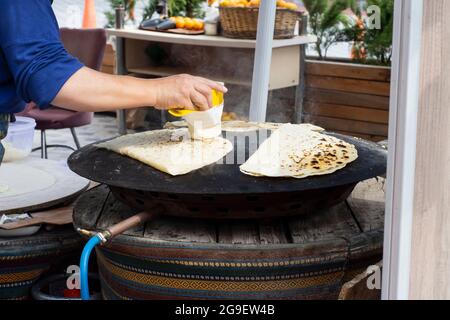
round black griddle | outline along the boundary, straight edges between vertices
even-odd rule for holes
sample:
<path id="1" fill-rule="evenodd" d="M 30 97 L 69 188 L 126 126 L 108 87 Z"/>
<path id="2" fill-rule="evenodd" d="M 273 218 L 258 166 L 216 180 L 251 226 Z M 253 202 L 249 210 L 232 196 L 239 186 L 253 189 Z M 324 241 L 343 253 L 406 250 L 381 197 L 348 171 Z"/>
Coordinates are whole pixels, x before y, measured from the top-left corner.
<path id="1" fill-rule="evenodd" d="M 334 133 L 329 134 L 355 145 L 358 151 L 358 159 L 337 172 L 328 175 L 309 177 L 305 179 L 253 177 L 241 173 L 237 161 L 232 164 L 213 164 L 185 175 L 173 177 L 138 161 L 104 149 L 89 145 L 72 154 L 68 161 L 70 168 L 79 175 L 98 182 L 109 185 L 113 193 L 122 201 L 140 210 L 151 209 L 158 205 L 163 205 L 166 214 L 180 216 L 218 218 L 246 218 L 284 216 L 302 214 L 332 206 L 346 199 L 358 182 L 386 173 L 387 151 L 375 143 Z M 236 134 L 230 139 L 230 132 L 227 137 L 234 143 L 234 159 L 237 160 L 237 146 L 241 147 L 245 143 L 245 161 L 249 156 L 249 137 L 244 133 Z M 260 130 L 256 144 L 260 145 L 269 136 L 265 130 Z"/>

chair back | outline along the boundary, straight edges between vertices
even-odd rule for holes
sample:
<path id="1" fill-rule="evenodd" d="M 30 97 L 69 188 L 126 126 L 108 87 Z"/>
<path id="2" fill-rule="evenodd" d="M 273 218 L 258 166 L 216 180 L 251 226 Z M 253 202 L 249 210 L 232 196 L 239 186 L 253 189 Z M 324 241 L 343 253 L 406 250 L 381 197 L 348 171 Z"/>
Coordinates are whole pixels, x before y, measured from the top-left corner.
<path id="1" fill-rule="evenodd" d="M 77 29 L 61 28 L 60 31 L 61 39 L 66 49 L 70 54 L 78 59 L 86 66 L 92 69 L 99 71 L 101 68 L 106 45 L 106 34 L 104 29 Z"/>

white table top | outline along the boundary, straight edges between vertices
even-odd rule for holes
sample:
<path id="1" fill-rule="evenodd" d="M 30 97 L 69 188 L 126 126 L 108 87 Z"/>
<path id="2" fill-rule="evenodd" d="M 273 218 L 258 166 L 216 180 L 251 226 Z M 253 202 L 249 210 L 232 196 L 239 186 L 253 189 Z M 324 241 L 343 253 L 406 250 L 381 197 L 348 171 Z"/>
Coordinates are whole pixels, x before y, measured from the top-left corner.
<path id="1" fill-rule="evenodd" d="M 109 36 L 115 36 L 123 38 L 159 42 L 205 46 L 237 48 L 255 48 L 256 44 L 256 40 L 226 38 L 221 36 L 193 35 L 188 35 L 163 32 L 139 30 L 119 29 L 107 29 L 106 31 Z M 297 36 L 291 39 L 277 39 L 273 40 L 273 48 L 277 48 L 301 45 L 316 42 L 317 37 L 313 35 L 305 35 L 303 36 Z"/>

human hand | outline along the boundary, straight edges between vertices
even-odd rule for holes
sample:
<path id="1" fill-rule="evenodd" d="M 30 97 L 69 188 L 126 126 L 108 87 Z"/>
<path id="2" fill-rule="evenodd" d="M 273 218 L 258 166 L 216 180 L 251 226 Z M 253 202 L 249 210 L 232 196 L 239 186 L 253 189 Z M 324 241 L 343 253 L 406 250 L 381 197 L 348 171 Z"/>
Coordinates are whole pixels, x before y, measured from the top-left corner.
<path id="1" fill-rule="evenodd" d="M 200 77 L 193 76 L 186 74 L 181 74 L 159 79 L 151 80 L 155 96 L 154 106 L 159 109 L 174 109 L 203 110 L 207 110 L 213 107 L 212 102 L 212 90 L 214 89 L 220 92 L 226 93 L 227 89 L 225 86 L 217 82 Z"/>

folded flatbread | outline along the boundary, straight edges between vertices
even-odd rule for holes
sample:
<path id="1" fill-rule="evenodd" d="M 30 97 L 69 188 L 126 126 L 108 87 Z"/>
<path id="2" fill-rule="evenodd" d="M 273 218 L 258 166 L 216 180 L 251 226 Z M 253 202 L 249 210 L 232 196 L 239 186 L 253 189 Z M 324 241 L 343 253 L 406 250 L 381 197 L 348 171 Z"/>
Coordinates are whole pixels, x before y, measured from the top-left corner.
<path id="1" fill-rule="evenodd" d="M 221 137 L 203 141 L 190 139 L 187 127 L 173 130 L 166 129 L 127 135 L 105 142 L 95 145 L 100 148 L 104 148 L 135 159 L 166 173 L 174 176 L 178 175 L 182 175 L 216 162 L 221 159 L 233 149 L 232 143 Z"/>
<path id="2" fill-rule="evenodd" d="M 246 162 L 239 167 L 242 173 L 255 176 L 305 178 L 309 176 L 322 175 L 329 174 L 343 168 L 352 161 L 356 160 L 358 156 L 356 148 L 352 145 L 334 137 L 312 130 L 313 126 L 287 124 L 282 126 L 272 134 Z"/>

